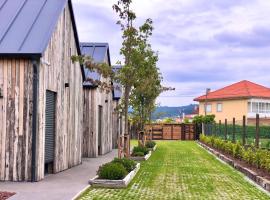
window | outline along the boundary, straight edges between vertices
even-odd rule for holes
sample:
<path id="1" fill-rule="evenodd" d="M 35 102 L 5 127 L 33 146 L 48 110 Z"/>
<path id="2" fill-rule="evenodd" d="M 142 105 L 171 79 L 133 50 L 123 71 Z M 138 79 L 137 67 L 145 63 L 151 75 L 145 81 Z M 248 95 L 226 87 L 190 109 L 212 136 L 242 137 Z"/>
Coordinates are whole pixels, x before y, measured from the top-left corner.
<path id="1" fill-rule="evenodd" d="M 217 103 L 217 112 L 222 112 L 222 103 Z"/>
<path id="2" fill-rule="evenodd" d="M 248 102 L 248 108 L 249 112 L 256 113 L 270 113 L 270 103 L 262 102 Z"/>
<path id="3" fill-rule="evenodd" d="M 212 105 L 211 104 L 207 104 L 205 107 L 207 113 L 211 113 L 212 111 Z"/>

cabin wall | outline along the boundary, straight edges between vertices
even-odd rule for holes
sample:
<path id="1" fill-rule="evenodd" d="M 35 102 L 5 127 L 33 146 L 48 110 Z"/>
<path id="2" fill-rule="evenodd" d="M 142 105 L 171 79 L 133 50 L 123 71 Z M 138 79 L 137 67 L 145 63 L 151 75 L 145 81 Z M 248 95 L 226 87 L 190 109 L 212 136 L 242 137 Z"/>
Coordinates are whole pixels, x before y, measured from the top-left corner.
<path id="1" fill-rule="evenodd" d="M 98 130 L 98 125 L 99 121 L 98 116 L 98 112 L 99 106 L 102 106 L 102 110 L 103 110 L 102 114 L 101 141 L 101 154 L 106 154 L 112 150 L 112 140 L 113 124 L 112 126 L 113 118 L 113 111 L 112 92 L 107 92 L 98 88 L 94 88 L 90 89 L 85 87 L 84 92 L 84 115 L 83 147 L 83 157 L 98 157 L 98 137 L 99 139 Z"/>
<path id="2" fill-rule="evenodd" d="M 113 130 L 112 131 L 112 148 L 114 149 L 118 148 L 118 139 L 120 135 L 121 129 L 121 122 L 120 124 L 121 117 L 119 113 L 118 111 L 117 113 L 117 108 L 119 104 L 119 100 L 113 100 L 113 104 L 112 125 Z"/>
<path id="3" fill-rule="evenodd" d="M 98 155 L 98 142 L 97 131 L 98 133 L 97 126 L 97 114 L 98 110 L 97 105 L 97 89 L 89 89 L 85 88 L 84 91 L 84 100 L 83 125 L 84 123 L 83 130 L 83 140 L 82 151 L 83 157 L 97 157 Z"/>
<path id="4" fill-rule="evenodd" d="M 32 140 L 32 128 L 33 94 L 33 65 L 30 60 L 22 59 L 6 59 L 0 58 L 0 88 L 2 92 L 2 99 L 0 96 L 0 180 L 13 181 L 31 180 Z"/>
<path id="5" fill-rule="evenodd" d="M 54 173 L 59 172 L 79 164 L 81 163 L 81 154 L 83 111 L 83 94 L 81 69 L 78 63 L 72 63 L 71 58 L 72 55 L 77 55 L 77 51 L 69 9 L 67 5 L 59 19 L 57 26 L 48 45 L 43 57 L 42 56 L 39 72 L 39 113 L 38 117 L 39 123 L 39 133 L 37 154 L 39 155 L 37 163 L 38 168 L 37 175 L 38 181 L 44 177 L 44 165 L 45 131 L 45 117 L 46 91 L 48 90 L 56 93 L 56 117 L 55 140 L 55 154 L 53 170 Z M 69 83 L 69 87 L 65 87 L 65 83 Z"/>

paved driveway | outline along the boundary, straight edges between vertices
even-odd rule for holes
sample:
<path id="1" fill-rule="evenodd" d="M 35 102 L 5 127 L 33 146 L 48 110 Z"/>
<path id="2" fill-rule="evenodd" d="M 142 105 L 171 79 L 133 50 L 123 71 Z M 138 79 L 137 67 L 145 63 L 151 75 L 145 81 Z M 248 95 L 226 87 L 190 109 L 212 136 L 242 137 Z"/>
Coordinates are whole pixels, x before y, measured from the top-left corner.
<path id="1" fill-rule="evenodd" d="M 83 159 L 83 164 L 60 173 L 46 176 L 44 180 L 35 183 L 27 182 L 0 182 L 0 191 L 16 192 L 16 195 L 15 195 L 9 199 L 12 200 L 70 200 L 83 189 L 88 186 L 88 180 L 96 175 L 96 172 L 99 166 L 105 163 L 110 161 L 117 156 L 117 150 L 113 150 L 113 151 L 105 155 L 101 156 L 97 158 L 93 158 Z"/>

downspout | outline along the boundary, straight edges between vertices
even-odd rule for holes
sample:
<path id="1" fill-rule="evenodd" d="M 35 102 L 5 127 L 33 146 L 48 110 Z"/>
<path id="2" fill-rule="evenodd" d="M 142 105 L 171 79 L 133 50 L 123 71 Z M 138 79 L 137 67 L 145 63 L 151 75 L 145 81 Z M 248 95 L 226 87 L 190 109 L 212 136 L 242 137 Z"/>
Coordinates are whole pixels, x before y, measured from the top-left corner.
<path id="1" fill-rule="evenodd" d="M 33 105 L 32 124 L 32 157 L 31 176 L 31 180 L 32 182 L 36 182 L 37 180 L 36 168 L 37 148 L 37 137 L 38 119 L 37 115 L 38 107 L 38 96 L 39 78 L 38 80 L 39 73 L 38 68 L 38 64 L 37 60 L 32 60 L 33 68 Z"/>

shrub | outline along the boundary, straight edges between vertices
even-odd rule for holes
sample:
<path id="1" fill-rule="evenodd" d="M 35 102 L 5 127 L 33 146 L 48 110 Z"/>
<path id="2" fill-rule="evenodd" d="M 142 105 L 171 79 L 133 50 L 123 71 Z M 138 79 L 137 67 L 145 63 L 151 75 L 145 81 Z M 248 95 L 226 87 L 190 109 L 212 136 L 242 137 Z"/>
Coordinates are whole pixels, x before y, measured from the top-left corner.
<path id="1" fill-rule="evenodd" d="M 223 151 L 233 156 L 234 158 L 241 159 L 247 163 L 255 167 L 264 169 L 270 172 L 270 152 L 266 150 L 255 148 L 252 144 L 250 147 L 246 148 L 240 144 L 240 142 L 235 143 L 235 144 L 229 141 L 221 140 L 223 139 L 212 136 L 206 136 L 202 134 L 201 136 L 200 134 L 200 141 L 221 151 Z"/>
<path id="2" fill-rule="evenodd" d="M 244 148 L 243 148 L 239 142 L 237 142 L 234 146 L 232 156 L 233 154 L 233 157 L 240 159 L 244 158 L 243 157 Z"/>
<path id="3" fill-rule="evenodd" d="M 121 159 L 117 158 L 113 158 L 115 159 L 111 162 L 113 163 L 117 163 L 122 164 L 127 171 L 128 172 L 130 172 L 135 169 L 136 165 L 136 162 L 132 160 L 125 158 Z"/>
<path id="4" fill-rule="evenodd" d="M 111 163 L 107 163 L 101 166 L 98 171 L 98 175 L 100 179 L 118 180 L 120 180 L 124 178 L 128 173 L 127 171 L 122 164 L 118 163 L 117 163 L 109 162 Z"/>
<path id="5" fill-rule="evenodd" d="M 140 157 L 144 156 L 144 153 L 142 152 L 133 152 L 133 154 L 132 155 L 136 157 Z"/>
<path id="6" fill-rule="evenodd" d="M 252 164 L 253 158 L 254 160 L 254 155 L 253 151 L 251 147 L 250 147 L 246 150 L 245 151 L 243 155 L 243 160 L 249 164 Z"/>
<path id="7" fill-rule="evenodd" d="M 137 152 L 143 152 L 144 155 L 148 154 L 149 151 L 148 148 L 141 146 L 137 146 L 133 148 L 133 154 Z"/>
<path id="8" fill-rule="evenodd" d="M 156 142 L 152 141 L 147 141 L 145 145 L 147 149 L 148 148 L 154 148 L 156 144 Z"/>

